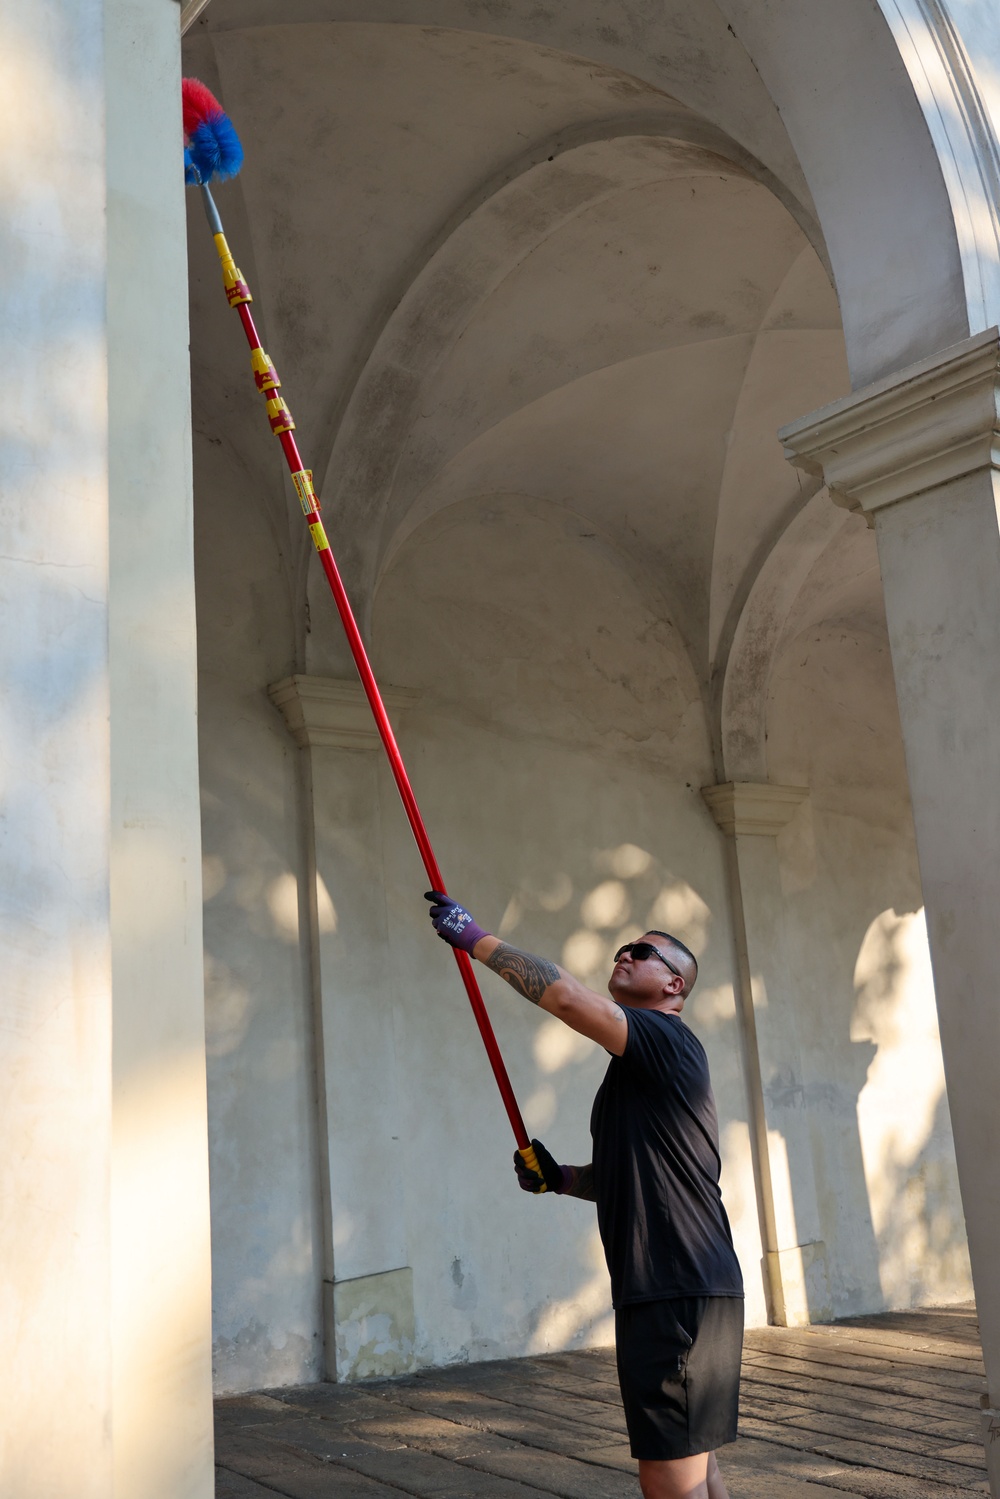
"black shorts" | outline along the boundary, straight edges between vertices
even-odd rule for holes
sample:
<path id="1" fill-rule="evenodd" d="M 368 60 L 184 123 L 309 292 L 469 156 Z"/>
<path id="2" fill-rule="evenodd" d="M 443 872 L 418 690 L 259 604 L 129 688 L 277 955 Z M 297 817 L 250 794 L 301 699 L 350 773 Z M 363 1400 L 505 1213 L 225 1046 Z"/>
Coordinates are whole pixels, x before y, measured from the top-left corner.
<path id="1" fill-rule="evenodd" d="M 744 1306 L 742 1298 L 714 1296 L 658 1300 L 627 1305 L 616 1310 L 616 1348 L 618 1372 L 632 1456 L 641 1460 L 672 1460 L 712 1451 L 736 1439 Z"/>

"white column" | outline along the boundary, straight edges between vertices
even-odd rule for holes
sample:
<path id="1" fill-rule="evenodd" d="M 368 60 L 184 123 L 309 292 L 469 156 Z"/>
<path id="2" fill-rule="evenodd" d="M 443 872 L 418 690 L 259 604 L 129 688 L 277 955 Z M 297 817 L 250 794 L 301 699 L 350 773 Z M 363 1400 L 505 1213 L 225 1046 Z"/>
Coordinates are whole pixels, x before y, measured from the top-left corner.
<path id="1" fill-rule="evenodd" d="M 112 1259 L 114 1492 L 132 1499 L 208 1499 L 214 1492 L 211 1390 L 211 1280 L 201 883 L 186 220 L 180 161 L 180 44 L 177 0 L 106 0 L 109 494 L 110 504 L 111 896 L 113 1024 Z"/>
<path id="2" fill-rule="evenodd" d="M 178 9 L 173 0 L 45 0 L 35 5 L 1 4 L 5 96 L 11 102 L 3 162 L 1 319 L 5 394 L 0 430 L 0 1032 L 2 1323 L 0 1493 L 54 1499 L 209 1499 L 213 1491 L 207 1152 L 200 918 L 200 819 L 197 768 L 185 228 L 181 180 Z"/>
<path id="3" fill-rule="evenodd" d="M 414 1328 L 412 1277 L 407 1247 L 405 1195 L 398 1109 L 393 994 L 387 985 L 384 955 L 388 945 L 380 818 L 379 765 L 380 741 L 360 683 L 298 674 L 269 689 L 302 753 L 306 858 L 304 915 L 311 926 L 312 974 L 322 1180 L 319 1193 L 324 1220 L 324 1314 L 327 1377 L 342 1380 L 402 1373 L 412 1367 Z M 382 693 L 391 718 L 414 701 L 414 694 L 392 687 Z"/>
<path id="4" fill-rule="evenodd" d="M 1000 1129 L 1000 963 L 996 935 L 1000 905 L 1000 526 L 998 520 L 1000 341 L 994 328 L 785 428 L 781 434 L 790 460 L 812 472 L 822 471 L 835 499 L 866 514 L 876 528 L 893 662 L 907 761 L 955 1144 L 989 1389 L 984 1405 L 985 1438 L 992 1493 L 1000 1494 Z"/>
<path id="5" fill-rule="evenodd" d="M 775 840 L 808 795 L 808 788 L 761 782 L 732 782 L 703 788 L 702 795 L 726 840 L 736 961 L 737 984 L 760 1215 L 771 1320 L 778 1325 L 799 1326 L 831 1316 L 825 1245 L 822 1241 L 808 1129 L 803 1126 L 802 1071 L 796 1034 L 796 1003 L 787 986 L 781 889 Z"/>

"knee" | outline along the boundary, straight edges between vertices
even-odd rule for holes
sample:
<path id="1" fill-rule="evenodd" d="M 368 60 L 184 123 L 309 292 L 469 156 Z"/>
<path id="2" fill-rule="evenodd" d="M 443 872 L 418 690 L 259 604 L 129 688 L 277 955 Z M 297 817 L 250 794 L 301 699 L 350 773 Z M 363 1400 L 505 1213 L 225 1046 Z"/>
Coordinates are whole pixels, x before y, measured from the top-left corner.
<path id="1" fill-rule="evenodd" d="M 639 1461 L 640 1488 L 644 1499 L 709 1499 L 709 1491 L 707 1483 L 707 1456 L 669 1461 Z"/>

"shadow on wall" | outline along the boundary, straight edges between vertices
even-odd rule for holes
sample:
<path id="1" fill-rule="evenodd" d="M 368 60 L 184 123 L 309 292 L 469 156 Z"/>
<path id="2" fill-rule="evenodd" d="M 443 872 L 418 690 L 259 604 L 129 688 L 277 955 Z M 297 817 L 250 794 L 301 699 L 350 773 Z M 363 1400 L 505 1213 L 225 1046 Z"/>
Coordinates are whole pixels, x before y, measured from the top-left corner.
<path id="1" fill-rule="evenodd" d="M 686 881 L 671 874 L 651 852 L 630 841 L 591 853 L 597 882 L 581 893 L 566 870 L 552 873 L 548 880 L 526 877 L 510 899 L 499 926 L 499 936 L 516 940 L 517 929 L 535 911 L 561 919 L 564 934 L 558 961 L 579 977 L 603 993 L 619 947 L 654 927 L 679 932 L 698 957 L 704 954 L 712 915 L 706 902 Z M 609 1283 L 603 1248 L 595 1222 L 585 1237 L 578 1238 L 577 1257 L 581 1279 L 567 1295 L 557 1296 L 536 1312 L 526 1351 L 536 1353 L 585 1343 L 599 1345 L 614 1342 L 614 1320 L 609 1308 Z M 539 1080 L 523 1106 L 532 1131 L 543 1131 L 556 1122 L 560 1092 L 581 1089 L 589 1103 L 595 1088 L 593 1070 L 594 1044 L 552 1016 L 538 1023 L 531 1046 Z M 698 995 L 700 1032 L 733 1018 L 733 992 L 725 986 Z M 594 1215 L 591 1205 L 567 1203 L 572 1219 L 563 1227 L 577 1233 L 580 1213 Z M 579 1147 L 584 1154 L 589 1150 L 589 1136 Z"/>
<path id="2" fill-rule="evenodd" d="M 651 926 L 675 930 L 706 958 L 689 1017 L 708 1050 L 721 1123 L 725 1192 L 749 1289 L 763 1315 L 759 1239 L 732 982 L 720 843 L 696 790 L 710 775 L 702 714 L 680 639 L 639 599 L 633 580 L 573 517 L 505 498 L 452 509 L 414 534 L 385 575 L 372 646 L 382 679 L 406 684 L 417 696 L 397 730 L 453 891 L 506 939 L 561 960 L 585 981 L 603 990 L 616 946 Z M 932 1116 L 919 1139 L 891 1138 L 878 1124 L 879 1111 L 896 1112 L 890 1080 L 907 1072 L 891 1019 L 912 1003 L 931 1003 L 929 982 L 904 970 L 900 936 L 865 937 L 888 897 L 917 884 L 904 798 L 858 800 L 858 744 L 878 763 L 893 727 L 872 714 L 865 738 L 828 690 L 829 673 L 793 653 L 806 677 L 789 681 L 798 715 L 777 778 L 815 785 L 816 830 L 807 849 L 779 851 L 780 872 L 757 902 L 769 956 L 767 1020 L 775 1043 L 765 1074 L 774 1132 L 788 1159 L 789 1250 L 825 1244 L 831 1310 L 839 1315 L 939 1293 L 942 1279 L 928 1239 L 926 1274 L 903 1287 L 885 1268 L 901 1251 L 916 1204 L 888 1173 L 909 1171 L 920 1151 L 955 1178 Z M 415 911 L 416 858 L 386 786 L 383 804 L 385 890 L 394 973 L 393 1024 L 401 1057 L 406 1226 L 416 1312 L 416 1358 L 424 1364 L 497 1357 L 610 1337 L 608 1286 L 591 1207 L 519 1194 L 481 1047 L 457 1008 L 451 962 L 428 951 L 424 910 Z M 487 973 L 484 994 L 529 1129 L 562 1160 L 589 1159 L 587 1117 L 606 1062 L 599 1050 L 533 1010 Z M 833 745 L 850 775 L 839 782 L 825 765 L 798 767 L 817 742 Z M 836 680 L 858 697 L 858 665 L 853 655 Z M 873 701 L 884 701 L 884 682 L 873 666 Z M 921 1073 L 921 1097 L 941 1098 Z"/>
<path id="3" fill-rule="evenodd" d="M 786 1236 L 801 1256 L 803 1315 L 813 1320 L 969 1298 L 972 1287 L 945 1089 L 923 913 L 886 909 L 868 924 L 853 973 L 854 1000 L 849 1012 L 836 1004 L 837 984 L 831 981 L 825 1010 L 816 1014 L 808 1004 L 798 1013 L 801 1072 L 772 1073 L 764 1078 L 769 1110 L 771 1170 L 779 1212 L 783 1192 L 791 1208 L 791 1230 Z M 837 1017 L 850 1015 L 848 1037 L 838 1036 Z"/>
<path id="4" fill-rule="evenodd" d="M 680 635 L 644 575 L 595 535 L 595 526 L 567 509 L 522 496 L 492 495 L 449 507 L 410 535 L 383 577 L 373 618 L 373 657 L 382 680 L 404 684 L 416 697 L 396 729 L 452 892 L 507 941 L 559 960 L 593 987 L 604 990 L 617 946 L 651 926 L 674 929 L 697 949 L 708 941 L 702 985 L 725 992 L 728 1014 L 706 1038 L 724 1128 L 728 1171 L 745 1175 L 746 1104 L 736 1039 L 720 843 L 697 791 L 711 773 L 711 753 L 698 686 Z M 414 910 L 417 864 L 387 787 L 382 802 L 390 947 L 395 963 L 397 1042 L 402 1066 L 408 1238 L 416 1306 L 417 1358 L 425 1364 L 506 1356 L 610 1338 L 610 1295 L 592 1205 L 530 1197 L 516 1187 L 508 1135 L 475 1031 L 459 1004 L 451 960 L 428 950 L 424 910 Z M 481 974 L 484 996 L 529 1131 L 565 1161 L 590 1160 L 589 1113 L 608 1060 L 601 1050 L 536 1011 L 488 971 Z M 760 1254 L 751 1180 L 744 1257 L 751 1265 Z M 447 1172 L 440 1169 L 440 1140 L 448 1140 Z"/>
<path id="5" fill-rule="evenodd" d="M 498 928 L 498 936 L 516 941 L 518 928 L 531 907 L 553 915 L 564 911 L 572 928 L 563 938 L 558 960 L 573 974 L 603 993 L 619 947 L 655 927 L 684 933 L 687 943 L 698 956 L 704 952 L 711 915 L 707 904 L 687 882 L 671 875 L 651 853 L 630 842 L 593 853 L 596 870 L 608 874 L 578 899 L 578 909 L 570 912 L 576 888 L 568 872 L 560 871 L 543 884 L 527 878 L 510 899 Z M 538 1070 L 547 1079 L 575 1060 L 593 1055 L 593 1044 L 554 1018 L 541 1021 L 532 1046 Z M 555 1097 L 550 1084 L 542 1081 L 526 1103 L 526 1109 L 543 1129 L 555 1116 Z"/>
<path id="6" fill-rule="evenodd" d="M 878 1251 L 882 1291 L 888 1308 L 903 1308 L 941 1299 L 965 1300 L 972 1292 L 964 1219 L 958 1188 L 923 911 L 899 914 L 890 908 L 870 925 L 859 955 L 855 976 L 857 995 L 851 1030 L 852 1041 L 870 1040 L 876 1048 L 866 1084 L 858 1099 L 858 1118 L 867 1188 Z"/>
<path id="7" fill-rule="evenodd" d="M 617 947 L 654 926 L 679 932 L 704 962 L 705 983 L 691 999 L 687 1019 L 707 1047 L 719 1109 L 724 1194 L 733 1223 L 756 1321 L 763 1321 L 763 1291 L 757 1269 L 760 1251 L 733 991 L 727 979 L 727 944 L 721 939 L 708 950 L 712 913 L 701 893 L 636 842 L 626 842 L 590 852 L 567 867 L 521 878 L 508 902 L 500 928 L 503 937 L 551 954 L 599 991 L 605 988 Z M 508 1251 L 532 1264 L 529 1287 L 515 1286 L 502 1309 L 511 1344 L 529 1355 L 567 1347 L 610 1344 L 614 1334 L 608 1276 L 592 1204 L 520 1194 L 509 1166 L 497 1187 L 505 1212 L 499 1260 Z M 590 1159 L 589 1110 L 609 1059 L 599 1048 L 555 1019 L 529 1011 L 485 973 L 486 996 L 522 1102 L 529 1133 L 542 1138 L 558 1157 L 580 1164 Z M 470 1282 L 484 1277 L 484 1260 L 472 1227 L 461 1256 L 451 1258 L 449 1292 L 452 1306 L 466 1317 L 462 1358 L 500 1357 L 501 1348 L 491 1347 L 486 1294 L 480 1300 Z M 530 1040 L 527 1048 L 514 1040 L 515 1028 Z M 589 863 L 592 874 L 586 882 L 580 875 Z M 526 1053 L 532 1065 L 519 1065 L 518 1057 Z"/>
<path id="8" fill-rule="evenodd" d="M 322 1355 L 318 1281 L 321 1259 L 315 1201 L 315 1107 L 310 1084 L 310 1035 L 298 931 L 298 887 L 292 868 L 296 856 L 297 821 L 290 747 L 264 692 L 217 704 L 207 692 L 202 714 L 205 1011 L 209 1109 L 215 1385 L 218 1393 L 321 1378 Z M 327 922 L 337 919 L 330 903 L 319 904 Z"/>
<path id="9" fill-rule="evenodd" d="M 871 922 L 861 943 L 853 977 L 854 1001 L 850 1010 L 839 1008 L 833 969 L 823 1012 L 798 1012 L 800 1068 L 765 1073 L 771 1171 L 779 1219 L 783 1272 L 801 1277 L 802 1320 L 824 1321 L 839 1316 L 969 1299 L 972 1286 L 936 1021 L 936 1011 L 922 911 L 899 914 L 888 908 Z M 790 1208 L 788 1232 L 780 1232 L 781 1199 Z M 848 1036 L 839 1029 L 838 1016 L 849 1017 Z M 784 1264 L 793 1253 L 799 1257 L 794 1266 Z"/>
<path id="10" fill-rule="evenodd" d="M 767 712 L 769 774 L 779 784 L 808 784 L 811 796 L 777 840 L 783 956 L 774 984 L 780 1037 L 792 1028 L 799 1060 L 780 1080 L 764 1074 L 764 1082 L 788 1084 L 789 1104 L 778 1124 L 792 1157 L 796 1140 L 807 1134 L 810 1148 L 796 1161 L 802 1176 L 793 1182 L 799 1242 L 816 1238 L 825 1244 L 831 1312 L 836 1316 L 967 1298 L 971 1292 L 953 1147 L 948 1122 L 935 1001 L 922 913 L 919 872 L 874 538 L 861 526 L 840 536 L 815 566 L 788 626 L 786 643 L 772 671 Z M 790 1100 L 792 1084 L 800 1086 L 798 1113 Z"/>

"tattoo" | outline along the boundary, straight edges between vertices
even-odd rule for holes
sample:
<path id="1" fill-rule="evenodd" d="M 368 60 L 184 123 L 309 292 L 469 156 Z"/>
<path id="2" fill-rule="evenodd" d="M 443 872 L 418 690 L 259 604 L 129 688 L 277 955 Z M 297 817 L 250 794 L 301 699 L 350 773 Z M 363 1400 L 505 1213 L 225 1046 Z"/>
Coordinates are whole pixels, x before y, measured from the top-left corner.
<path id="1" fill-rule="evenodd" d="M 524 997 L 536 1005 L 540 1003 L 546 989 L 560 978 L 560 972 L 557 966 L 549 961 L 521 951 L 501 942 L 485 960 L 486 964 Z"/>
<path id="2" fill-rule="evenodd" d="M 571 1184 L 564 1190 L 564 1194 L 588 1201 L 596 1201 L 593 1167 L 592 1163 L 584 1166 L 573 1166 L 569 1168 L 574 1175 Z"/>

